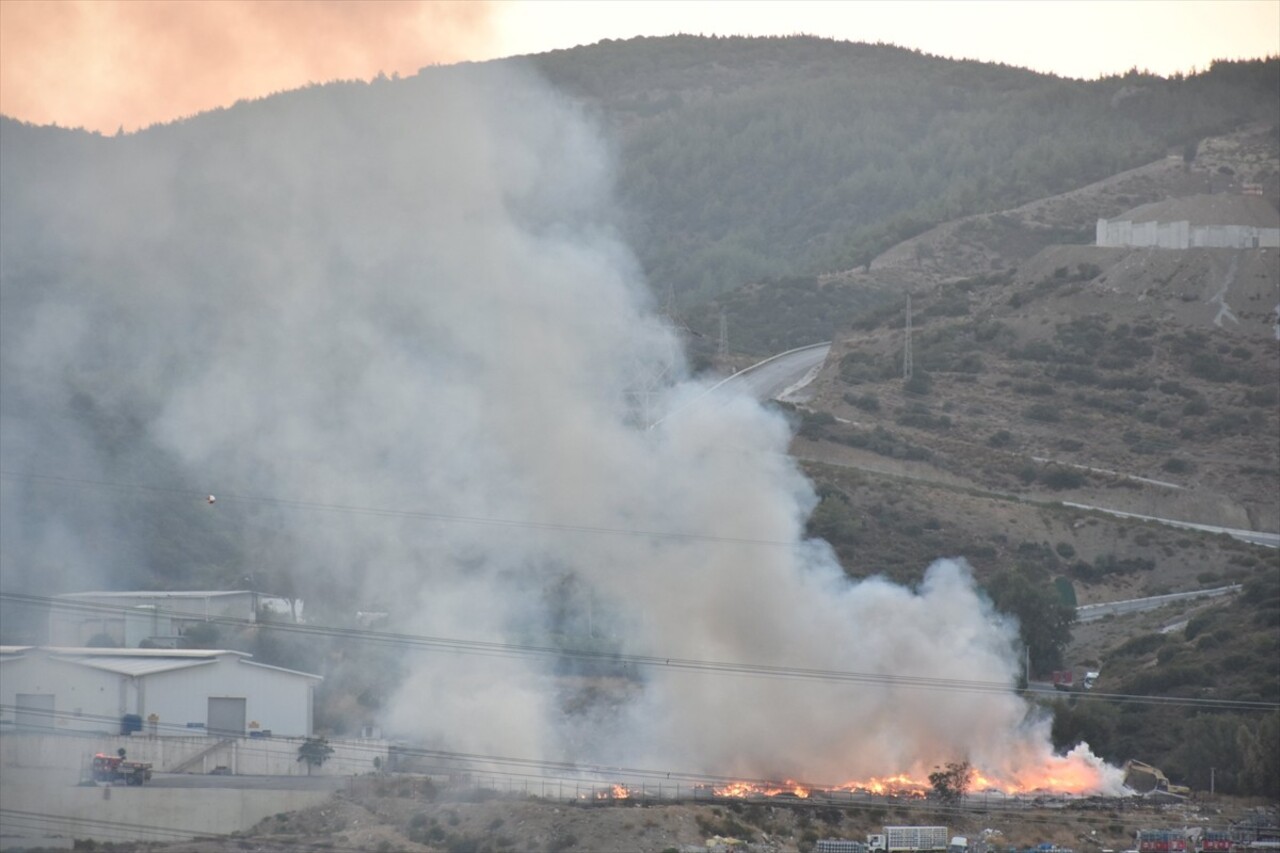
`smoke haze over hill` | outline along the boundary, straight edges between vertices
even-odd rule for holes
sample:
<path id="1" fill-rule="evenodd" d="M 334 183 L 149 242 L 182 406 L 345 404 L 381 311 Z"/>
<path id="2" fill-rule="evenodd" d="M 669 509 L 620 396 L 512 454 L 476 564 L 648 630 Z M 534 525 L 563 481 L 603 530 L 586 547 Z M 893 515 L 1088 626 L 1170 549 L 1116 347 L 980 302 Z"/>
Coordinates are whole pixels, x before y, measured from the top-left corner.
<path id="1" fill-rule="evenodd" d="M 107 583 L 140 555 L 118 528 L 111 494 L 88 488 L 38 500 L 28 474 L 127 484 L 165 472 L 177 503 L 209 490 L 229 519 L 255 564 L 288 568 L 312 611 L 340 620 L 366 601 L 387 606 L 397 631 L 474 640 L 596 642 L 626 654 L 1013 685 L 1015 627 L 990 610 L 961 563 L 939 562 L 916 591 L 877 580 L 851 585 L 825 543 L 803 540 L 803 523 L 816 497 L 787 454 L 788 423 L 750 399 L 726 393 L 688 405 L 704 388 L 687 375 L 674 334 L 654 314 L 636 262 L 616 231 L 610 154 L 577 107 L 509 66 L 425 76 L 403 85 L 335 86 L 295 93 L 207 133 L 204 121 L 98 145 L 68 174 L 38 131 L 4 123 L 3 428 L 4 528 L 25 559 L 5 559 L 6 588 L 33 584 L 30 559 L 71 566 L 75 584 Z M 406 660 L 407 678 L 385 713 L 393 733 L 457 751 L 829 781 L 907 771 L 922 775 L 941 762 L 970 758 L 989 775 L 1027 788 L 1052 766 L 1046 728 L 1012 692 L 988 692 L 639 670 L 628 702 L 594 702 L 566 714 L 553 659 L 428 654 Z M 1081 788 L 1106 784 L 1096 772 Z"/>

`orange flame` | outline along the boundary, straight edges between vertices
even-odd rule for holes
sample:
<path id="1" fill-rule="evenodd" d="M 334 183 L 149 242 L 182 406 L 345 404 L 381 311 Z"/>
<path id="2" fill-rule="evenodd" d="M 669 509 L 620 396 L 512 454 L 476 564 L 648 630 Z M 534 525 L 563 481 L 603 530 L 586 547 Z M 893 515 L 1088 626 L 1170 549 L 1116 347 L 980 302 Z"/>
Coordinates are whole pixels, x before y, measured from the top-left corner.
<path id="1" fill-rule="evenodd" d="M 743 782 L 733 782 L 723 786 L 713 788 L 714 795 L 718 797 L 741 798 L 757 796 L 766 796 L 771 797 L 785 794 L 799 798 L 809 798 L 811 789 L 792 780 L 787 780 L 780 784 L 762 784 Z"/>
<path id="2" fill-rule="evenodd" d="M 1101 772 L 1098 768 L 1078 759 L 1053 757 L 1046 766 L 1017 772 L 1004 776 L 984 771 L 974 770 L 969 790 L 974 793 L 997 792 L 1009 795 L 1019 795 L 1037 792 L 1074 795 L 1098 792 L 1104 788 Z M 879 795 L 926 796 L 934 789 L 930 781 L 911 777 L 905 773 L 893 776 L 850 781 L 835 787 L 837 791 L 863 791 Z"/>
<path id="3" fill-rule="evenodd" d="M 616 800 L 629 799 L 631 796 L 631 792 L 625 785 L 617 784 L 613 784 L 608 791 L 599 791 L 595 793 L 595 799 L 600 800 L 612 799 Z"/>
<path id="4" fill-rule="evenodd" d="M 1050 756 L 1038 767 L 1000 774 L 984 770 L 974 770 L 969 788 L 972 793 L 1001 793 L 1007 795 L 1023 795 L 1035 793 L 1078 795 L 1104 792 L 1107 788 L 1107 772 L 1116 770 L 1077 753 L 1065 756 Z M 868 793 L 872 795 L 923 798 L 933 792 L 933 785 L 925 778 L 917 778 L 904 772 L 894 775 L 849 781 L 832 787 L 831 791 Z M 770 797 L 785 794 L 808 799 L 813 787 L 790 780 L 780 783 L 733 782 L 712 788 L 715 796 L 741 798 L 761 796 Z"/>
<path id="5" fill-rule="evenodd" d="M 836 786 L 833 790 L 866 792 L 878 795 L 923 796 L 931 789 L 931 785 L 926 781 L 917 780 L 904 773 L 885 777 L 874 777 L 868 780 L 852 781 Z"/>

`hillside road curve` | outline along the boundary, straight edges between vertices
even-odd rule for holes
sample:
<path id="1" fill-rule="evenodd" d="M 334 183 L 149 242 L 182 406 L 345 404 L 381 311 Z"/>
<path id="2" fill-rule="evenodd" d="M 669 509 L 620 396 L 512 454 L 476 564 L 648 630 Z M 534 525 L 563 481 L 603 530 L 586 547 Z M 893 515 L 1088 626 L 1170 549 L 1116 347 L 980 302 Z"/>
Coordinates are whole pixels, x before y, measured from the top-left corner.
<path id="1" fill-rule="evenodd" d="M 768 358 L 719 381 L 692 399 L 650 424 L 648 428 L 652 429 L 688 408 L 705 404 L 715 399 L 714 395 L 723 390 L 742 390 L 760 402 L 781 399 L 800 390 L 817 376 L 831 347 L 831 341 L 797 348 Z"/>
<path id="2" fill-rule="evenodd" d="M 1230 586 L 1117 601 L 1084 605 L 1076 607 L 1076 617 L 1078 622 L 1094 621 L 1109 615 L 1155 609 L 1169 603 L 1191 599 L 1217 597 L 1237 593 L 1242 589 L 1240 584 Z"/>
<path id="3" fill-rule="evenodd" d="M 831 341 L 790 350 L 762 361 L 743 370 L 726 380 L 724 386 L 738 385 L 746 388 L 758 401 L 783 399 L 801 389 L 817 376 L 831 348 Z"/>

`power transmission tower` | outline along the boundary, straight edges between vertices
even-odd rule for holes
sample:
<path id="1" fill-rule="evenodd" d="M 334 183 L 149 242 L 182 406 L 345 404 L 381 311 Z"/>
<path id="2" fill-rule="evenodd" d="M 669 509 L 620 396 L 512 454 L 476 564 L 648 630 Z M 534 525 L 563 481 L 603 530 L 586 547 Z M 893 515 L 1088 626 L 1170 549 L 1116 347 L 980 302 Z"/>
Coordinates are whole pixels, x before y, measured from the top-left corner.
<path id="1" fill-rule="evenodd" d="M 719 319 L 719 331 L 718 354 L 720 358 L 727 358 L 728 352 L 727 316 L 722 309 Z"/>
<path id="2" fill-rule="evenodd" d="M 904 381 L 910 380 L 913 375 L 912 334 L 912 317 L 911 298 L 908 294 L 906 306 L 905 341 L 903 368 L 903 377 Z"/>

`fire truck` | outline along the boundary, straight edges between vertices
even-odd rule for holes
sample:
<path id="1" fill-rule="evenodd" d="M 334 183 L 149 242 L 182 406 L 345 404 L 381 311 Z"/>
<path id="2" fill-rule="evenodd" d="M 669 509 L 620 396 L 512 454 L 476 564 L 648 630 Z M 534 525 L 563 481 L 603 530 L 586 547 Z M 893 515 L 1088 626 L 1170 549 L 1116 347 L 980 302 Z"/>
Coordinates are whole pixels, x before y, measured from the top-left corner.
<path id="1" fill-rule="evenodd" d="M 131 786 L 140 786 L 152 778 L 152 765 L 149 763 L 126 761 L 126 750 L 120 749 L 115 756 L 102 753 L 94 754 L 92 761 L 92 777 L 94 782 L 111 783 L 123 782 Z"/>

